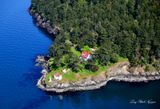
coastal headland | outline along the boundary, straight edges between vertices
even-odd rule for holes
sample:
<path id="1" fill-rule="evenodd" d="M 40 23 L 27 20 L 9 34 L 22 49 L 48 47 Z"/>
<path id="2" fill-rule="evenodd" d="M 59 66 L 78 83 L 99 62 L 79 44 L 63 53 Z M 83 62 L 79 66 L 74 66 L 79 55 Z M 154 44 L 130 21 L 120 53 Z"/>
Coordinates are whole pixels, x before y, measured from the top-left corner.
<path id="1" fill-rule="evenodd" d="M 116 81 L 135 82 L 146 82 L 154 80 L 159 80 L 160 78 L 160 73 L 156 71 L 150 72 L 146 72 L 143 68 L 139 67 L 131 67 L 129 62 L 127 61 L 118 62 L 115 64 L 111 66 L 105 71 L 103 71 L 99 73 L 96 75 L 86 77 L 81 79 L 77 79 L 77 81 L 65 81 L 53 80 L 49 82 L 46 82 L 46 77 L 49 72 L 49 64 L 47 60 L 45 60 L 44 56 L 39 56 L 37 59 L 37 63 L 43 67 L 42 74 L 41 78 L 38 80 L 37 85 L 40 89 L 41 89 L 48 92 L 52 92 L 61 93 L 69 91 L 76 91 L 91 90 L 98 89 L 103 86 L 104 86 L 110 81 Z M 44 29 L 50 34 L 55 37 L 58 33 L 60 29 L 59 27 L 55 26 L 54 27 L 50 25 L 50 21 L 47 21 L 43 19 L 43 17 L 39 16 L 41 15 L 32 11 L 34 10 L 29 10 L 30 13 L 36 21 L 36 25 Z"/>
<path id="2" fill-rule="evenodd" d="M 144 72 L 141 68 L 135 67 L 137 68 L 130 67 L 130 66 L 129 62 L 125 61 L 123 62 L 119 62 L 107 69 L 107 71 L 104 71 L 94 76 L 90 76 L 77 81 L 71 81 L 63 82 L 55 80 L 51 81 L 51 82 L 46 84 L 45 79 L 48 72 L 42 72 L 42 77 L 38 80 L 37 85 L 39 88 L 47 92 L 52 92 L 61 93 L 69 91 L 78 91 L 91 90 L 98 89 L 107 84 L 107 82 L 112 81 L 116 81 L 135 82 L 146 82 L 160 79 L 160 73 L 158 72 Z M 38 56 L 37 60 L 36 62 L 43 67 L 43 70 L 41 71 L 48 71 L 47 66 L 48 66 L 47 61 L 45 61 L 43 56 Z"/>

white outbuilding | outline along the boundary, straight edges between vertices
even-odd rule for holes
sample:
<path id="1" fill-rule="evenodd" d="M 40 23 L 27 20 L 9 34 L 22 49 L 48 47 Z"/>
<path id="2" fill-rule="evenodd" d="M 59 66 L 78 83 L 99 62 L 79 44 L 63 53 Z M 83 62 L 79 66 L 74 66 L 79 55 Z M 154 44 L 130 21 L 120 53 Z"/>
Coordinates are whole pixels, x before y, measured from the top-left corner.
<path id="1" fill-rule="evenodd" d="M 63 74 L 64 73 L 67 73 L 67 70 L 66 69 L 62 69 Z"/>

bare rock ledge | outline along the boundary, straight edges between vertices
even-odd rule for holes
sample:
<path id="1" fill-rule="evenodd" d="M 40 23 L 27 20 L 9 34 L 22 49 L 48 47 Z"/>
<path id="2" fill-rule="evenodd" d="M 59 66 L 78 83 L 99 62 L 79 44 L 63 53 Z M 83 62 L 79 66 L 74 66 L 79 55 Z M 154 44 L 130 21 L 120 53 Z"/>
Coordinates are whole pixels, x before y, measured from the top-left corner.
<path id="1" fill-rule="evenodd" d="M 159 80 L 160 78 L 160 73 L 158 72 L 143 72 L 145 73 L 139 72 L 129 72 L 128 70 L 129 66 L 129 62 L 122 62 L 112 67 L 105 72 L 103 72 L 100 74 L 94 77 L 90 78 L 90 77 L 85 79 L 74 82 L 69 82 L 71 83 L 65 82 L 67 83 L 61 83 L 58 81 L 52 81 L 52 83 L 46 85 L 45 82 L 45 76 L 47 75 L 43 74 L 42 76 L 38 81 L 37 86 L 41 89 L 48 92 L 52 92 L 61 93 L 69 91 L 79 91 L 90 90 L 99 89 L 101 87 L 106 85 L 108 81 L 114 80 L 115 81 L 135 82 L 147 82 L 153 80 Z"/>
<path id="2" fill-rule="evenodd" d="M 50 21 L 44 18 L 38 13 L 34 12 L 34 11 L 29 9 L 29 12 L 32 17 L 33 17 L 36 22 L 36 25 L 41 28 L 45 30 L 50 34 L 53 36 L 56 36 L 60 30 L 60 28 L 59 27 L 55 25 L 51 25 Z"/>

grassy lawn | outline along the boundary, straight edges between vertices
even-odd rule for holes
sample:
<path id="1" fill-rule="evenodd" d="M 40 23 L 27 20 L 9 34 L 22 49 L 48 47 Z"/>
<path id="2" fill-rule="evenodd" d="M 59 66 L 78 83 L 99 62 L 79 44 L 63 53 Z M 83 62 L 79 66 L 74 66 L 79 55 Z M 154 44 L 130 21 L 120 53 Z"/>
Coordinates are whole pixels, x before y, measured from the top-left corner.
<path id="1" fill-rule="evenodd" d="M 71 52 L 73 52 L 73 54 L 77 55 L 79 57 L 81 54 L 82 53 L 78 51 L 74 48 L 76 47 L 71 47 Z"/>
<path id="2" fill-rule="evenodd" d="M 57 73 L 61 73 L 62 67 L 57 68 L 59 69 L 53 70 L 49 73 L 46 75 L 45 82 L 48 83 L 50 77 L 53 78 L 54 74 Z"/>
<path id="3" fill-rule="evenodd" d="M 120 62 L 128 61 L 128 58 L 120 57 L 119 55 L 118 60 Z"/>
<path id="4" fill-rule="evenodd" d="M 73 72 L 72 70 L 68 70 L 67 73 L 63 73 L 62 70 L 64 68 L 60 67 L 57 69 L 56 70 L 52 69 L 52 71 L 48 74 L 47 75 L 45 81 L 46 79 L 46 85 L 48 82 L 50 77 L 53 78 L 53 76 L 55 73 L 59 73 L 62 74 L 62 80 L 59 82 L 65 82 L 78 81 L 78 80 L 86 78 L 90 76 L 95 76 L 103 72 L 103 71 L 107 71 L 108 67 L 109 69 L 110 67 L 115 65 L 121 62 L 129 61 L 127 60 L 129 59 L 118 56 L 118 62 L 116 63 L 110 63 L 106 66 L 104 66 L 100 65 L 97 61 L 95 64 L 99 67 L 98 71 L 94 72 L 90 71 L 86 69 L 83 69 L 78 72 Z M 76 47 L 71 47 L 71 50 L 75 55 L 80 56 L 81 52 L 78 51 L 74 48 Z M 51 60 L 53 60 L 52 57 Z"/>

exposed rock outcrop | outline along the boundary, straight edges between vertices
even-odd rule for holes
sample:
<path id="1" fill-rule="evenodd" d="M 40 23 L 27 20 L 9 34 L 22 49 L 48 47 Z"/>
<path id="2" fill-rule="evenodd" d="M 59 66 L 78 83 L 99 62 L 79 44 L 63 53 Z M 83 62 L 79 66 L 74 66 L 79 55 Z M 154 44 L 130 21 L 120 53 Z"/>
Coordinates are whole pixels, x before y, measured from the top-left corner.
<path id="1" fill-rule="evenodd" d="M 108 69 L 108 71 L 103 72 L 100 74 L 96 76 L 90 77 L 74 82 L 68 82 L 62 83 L 58 81 L 54 80 L 53 80 L 49 83 L 46 84 L 45 81 L 46 75 L 49 71 L 49 65 L 47 59 L 46 60 L 44 56 L 38 56 L 37 61 L 36 59 L 37 64 L 35 65 L 39 65 L 42 66 L 43 70 L 42 71 L 42 76 L 38 81 L 37 86 L 41 89 L 45 91 L 60 93 L 61 93 L 69 91 L 75 91 L 90 90 L 97 89 L 101 87 L 106 85 L 108 81 L 113 80 L 117 81 L 136 82 L 146 82 L 150 80 L 159 80 L 160 78 L 160 73 L 158 72 L 144 72 L 144 70 L 140 68 L 130 68 L 130 66 L 129 62 L 125 62 L 117 64 L 114 66 Z M 44 18 L 38 13 L 37 13 L 33 10 L 29 10 L 30 13 L 36 21 L 36 25 L 44 29 L 49 33 L 54 36 L 58 34 L 60 30 L 60 28 L 59 27 L 55 25 L 51 25 L 50 21 Z"/>
<path id="2" fill-rule="evenodd" d="M 36 25 L 44 29 L 50 34 L 54 36 L 58 34 L 60 30 L 60 28 L 59 27 L 55 25 L 51 25 L 51 24 L 49 20 L 46 20 L 46 18 L 44 18 L 38 13 L 31 9 L 30 8 L 29 12 L 31 15 L 36 21 Z"/>
<path id="3" fill-rule="evenodd" d="M 51 82 L 46 84 L 45 82 L 45 78 L 46 74 L 43 74 L 41 78 L 38 81 L 37 86 L 41 89 L 48 92 L 48 91 L 51 92 L 61 93 L 69 91 L 76 91 L 89 90 L 98 89 L 101 87 L 106 85 L 108 81 L 112 80 L 117 81 L 135 82 L 146 82 L 150 80 L 156 80 L 160 79 L 160 73 L 158 72 L 137 72 L 137 70 L 132 70 L 135 72 L 130 72 L 130 66 L 129 62 L 121 62 L 108 69 L 108 70 L 103 72 L 98 75 L 91 77 L 86 78 L 75 82 L 67 82 L 63 83 L 59 81 L 54 80 Z M 142 71 L 141 69 L 140 71 Z"/>
<path id="4" fill-rule="evenodd" d="M 79 81 L 74 83 L 75 82 L 71 83 L 58 83 L 57 81 L 53 81 L 52 83 L 53 84 L 49 86 L 45 86 L 43 83 L 43 78 L 44 74 L 39 80 L 37 84 L 37 86 L 41 89 L 45 91 L 60 93 L 70 91 L 76 91 L 89 90 L 98 89 L 103 86 L 106 85 L 107 81 L 107 80 L 102 81 L 86 80 Z"/>
<path id="5" fill-rule="evenodd" d="M 110 68 L 108 71 L 109 80 L 121 81 L 132 82 L 146 82 L 152 80 L 156 80 L 160 79 L 160 73 L 158 72 L 145 72 L 142 68 L 138 68 L 138 67 L 133 69 L 132 66 L 130 69 L 130 65 L 129 62 L 124 62 L 126 63 L 121 63 L 120 65 L 116 65 L 116 66 Z"/>
<path id="6" fill-rule="evenodd" d="M 49 70 L 49 66 L 48 57 L 41 56 L 37 56 L 36 61 L 36 65 L 34 66 L 41 66 L 44 70 L 48 71 Z M 42 69 L 42 71 L 43 71 L 43 70 Z"/>

